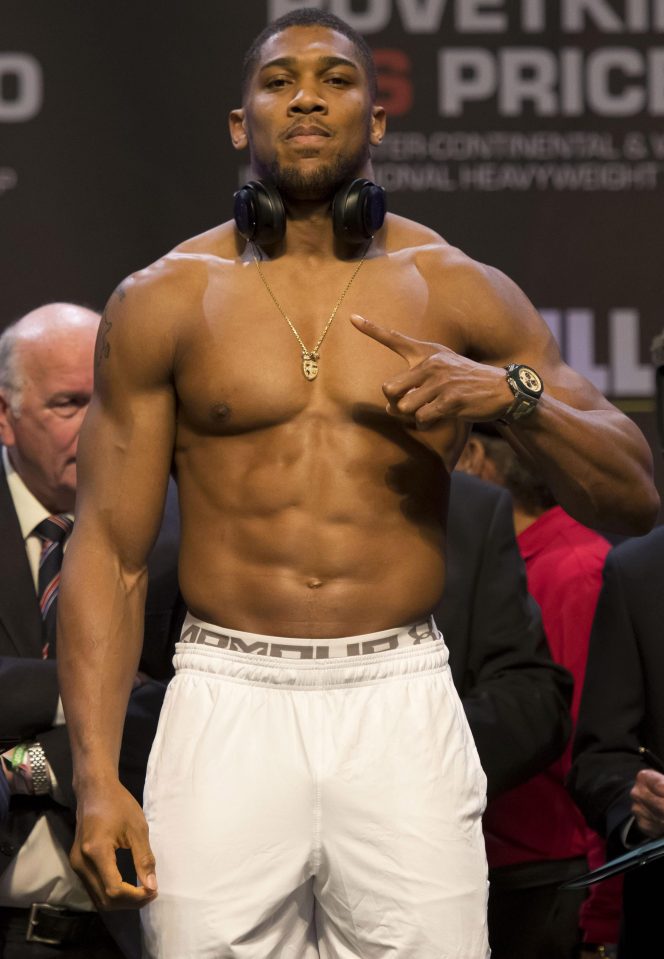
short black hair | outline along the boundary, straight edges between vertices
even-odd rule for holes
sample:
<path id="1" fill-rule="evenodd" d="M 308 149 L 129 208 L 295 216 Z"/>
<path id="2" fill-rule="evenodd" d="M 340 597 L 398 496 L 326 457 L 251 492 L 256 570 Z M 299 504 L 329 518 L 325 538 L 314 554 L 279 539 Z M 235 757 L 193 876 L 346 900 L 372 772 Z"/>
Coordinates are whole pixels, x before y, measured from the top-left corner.
<path id="1" fill-rule="evenodd" d="M 371 50 L 363 36 L 341 19 L 333 14 L 310 8 L 301 8 L 286 14 L 267 25 L 253 41 L 245 55 L 242 68 L 242 95 L 245 96 L 258 62 L 263 45 L 273 36 L 291 27 L 306 27 L 319 26 L 334 30 L 348 38 L 355 46 L 366 75 L 371 100 L 375 101 L 377 94 L 377 73 Z"/>

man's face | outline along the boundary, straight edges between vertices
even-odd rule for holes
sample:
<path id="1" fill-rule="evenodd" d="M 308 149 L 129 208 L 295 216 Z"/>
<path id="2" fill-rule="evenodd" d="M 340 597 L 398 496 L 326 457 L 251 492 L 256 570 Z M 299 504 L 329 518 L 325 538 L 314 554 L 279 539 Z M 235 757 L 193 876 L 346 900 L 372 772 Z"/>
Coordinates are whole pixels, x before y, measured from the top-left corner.
<path id="1" fill-rule="evenodd" d="M 385 125 L 384 110 L 371 104 L 366 75 L 356 49 L 351 40 L 331 29 L 319 27 L 291 27 L 267 39 L 263 46 L 257 67 L 250 82 L 243 109 L 232 111 L 230 119 L 231 137 L 236 148 L 250 147 L 252 164 L 258 175 L 273 180 L 284 196 L 296 199 L 327 199 L 345 181 L 361 174 L 369 158 L 369 146 L 382 140 Z"/>
<path id="2" fill-rule="evenodd" d="M 0 438 L 7 447 L 12 464 L 32 493 L 50 512 L 65 512 L 73 510 L 76 487 L 76 457 L 79 433 L 92 393 L 95 328 L 79 329 L 54 339 L 20 341 L 16 347 L 20 352 L 19 362 L 24 384 L 21 406 L 18 415 L 13 414 L 5 398 L 0 393 Z"/>

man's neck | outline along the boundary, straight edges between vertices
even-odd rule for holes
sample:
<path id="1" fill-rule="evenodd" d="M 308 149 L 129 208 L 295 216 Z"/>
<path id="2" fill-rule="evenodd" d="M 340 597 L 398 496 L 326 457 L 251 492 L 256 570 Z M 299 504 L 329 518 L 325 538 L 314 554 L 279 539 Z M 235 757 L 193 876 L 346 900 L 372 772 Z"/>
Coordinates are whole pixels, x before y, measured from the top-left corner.
<path id="1" fill-rule="evenodd" d="M 338 244 L 334 235 L 330 202 L 297 201 L 293 202 L 289 201 L 285 203 L 287 214 L 287 222 L 286 235 L 283 242 L 283 251 L 289 255 L 326 258 L 339 255 Z"/>
<path id="2" fill-rule="evenodd" d="M 7 448 L 7 453 L 10 464 L 21 480 L 24 486 L 41 505 L 51 514 L 65 513 L 73 514 L 75 502 L 75 492 L 61 491 L 56 498 L 53 493 L 37 482 L 29 469 L 24 468 L 23 464 L 13 448 Z"/>
<path id="3" fill-rule="evenodd" d="M 514 501 L 513 509 L 513 513 L 515 532 L 517 536 L 531 526 L 546 510 L 542 509 L 536 512 L 527 511 Z"/>

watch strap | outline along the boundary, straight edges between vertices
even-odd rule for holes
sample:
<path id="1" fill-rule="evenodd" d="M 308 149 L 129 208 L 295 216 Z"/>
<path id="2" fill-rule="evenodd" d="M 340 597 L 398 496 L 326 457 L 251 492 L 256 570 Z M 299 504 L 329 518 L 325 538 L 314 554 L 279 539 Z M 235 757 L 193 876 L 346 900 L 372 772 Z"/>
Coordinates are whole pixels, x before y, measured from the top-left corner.
<path id="1" fill-rule="evenodd" d="M 31 771 L 32 785 L 33 794 L 37 796 L 46 795 L 51 791 L 51 782 L 48 765 L 44 751 L 40 743 L 36 742 L 28 746 L 27 752 L 27 756 Z"/>

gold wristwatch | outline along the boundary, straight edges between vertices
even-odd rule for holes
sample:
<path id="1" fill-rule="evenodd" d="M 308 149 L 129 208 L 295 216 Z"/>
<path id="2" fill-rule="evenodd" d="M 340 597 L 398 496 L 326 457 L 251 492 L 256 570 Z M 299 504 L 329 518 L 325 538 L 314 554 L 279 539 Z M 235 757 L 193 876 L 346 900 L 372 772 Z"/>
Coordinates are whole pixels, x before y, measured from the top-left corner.
<path id="1" fill-rule="evenodd" d="M 507 382 L 514 396 L 514 400 L 503 415 L 498 421 L 508 425 L 533 413 L 543 392 L 543 383 L 539 375 L 531 368 L 523 364 L 511 363 L 506 368 Z"/>

